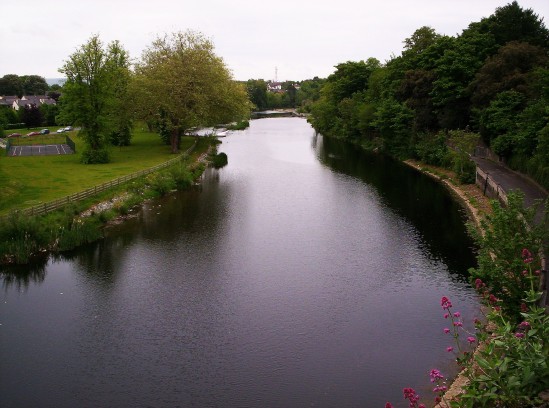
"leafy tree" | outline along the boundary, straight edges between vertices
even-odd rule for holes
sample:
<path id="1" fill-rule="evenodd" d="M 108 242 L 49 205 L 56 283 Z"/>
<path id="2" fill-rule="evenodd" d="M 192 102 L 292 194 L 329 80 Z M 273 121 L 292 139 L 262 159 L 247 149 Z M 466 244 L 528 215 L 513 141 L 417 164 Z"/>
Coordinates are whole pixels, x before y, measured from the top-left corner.
<path id="1" fill-rule="evenodd" d="M 246 84 L 247 91 L 251 102 L 255 105 L 255 109 L 261 111 L 267 109 L 268 105 L 267 90 L 267 83 L 262 79 L 254 80 L 256 79 L 249 79 Z"/>
<path id="2" fill-rule="evenodd" d="M 495 48 L 495 42 L 492 34 L 483 34 L 475 24 L 471 24 L 454 43 L 452 48 L 446 50 L 437 63 L 435 70 L 437 78 L 433 83 L 432 100 L 437 114 L 440 127 L 453 129 L 458 128 L 464 128 L 469 122 L 470 102 L 468 88 L 476 73 L 484 62 L 487 56 L 492 54 Z"/>
<path id="3" fill-rule="evenodd" d="M 39 107 L 43 120 L 42 124 L 46 125 L 47 126 L 53 126 L 57 125 L 56 118 L 58 115 L 60 110 L 59 105 L 53 105 L 43 104 Z"/>
<path id="4" fill-rule="evenodd" d="M 86 163 L 103 163 L 109 161 L 108 145 L 110 132 L 117 130 L 113 125 L 112 117 L 120 112 L 121 103 L 128 102 L 122 100 L 120 92 L 124 85 L 121 80 L 129 68 L 129 55 L 116 40 L 105 47 L 96 34 L 73 54 L 59 71 L 67 76 L 67 80 L 63 88 L 61 111 L 60 118 L 67 123 L 81 124 L 82 128 L 80 132 L 86 143 L 86 149 L 83 153 L 82 160 Z"/>
<path id="5" fill-rule="evenodd" d="M 417 131 L 432 130 L 437 128 L 437 119 L 434 113 L 433 105 L 431 95 L 435 78 L 434 72 L 422 70 L 410 70 L 406 72 L 396 95 L 399 100 L 405 102 L 406 106 L 414 111 L 414 129 Z"/>
<path id="6" fill-rule="evenodd" d="M 165 115 L 166 125 L 170 133 L 170 142 L 173 154 L 178 151 L 181 136 L 192 127 L 213 125 L 221 123 L 226 123 L 248 116 L 251 105 L 244 86 L 232 79 L 231 74 L 221 58 L 214 54 L 213 44 L 200 33 L 189 31 L 176 33 L 156 39 L 143 53 L 141 62 L 137 64 L 133 92 L 139 115 L 144 118 L 150 118 L 151 113 L 158 116 L 162 110 Z"/>
<path id="7" fill-rule="evenodd" d="M 505 139 L 501 139 L 494 147 L 496 153 L 502 156 L 506 156 L 512 151 L 513 139 L 513 134 L 516 128 L 516 116 L 524 107 L 524 95 L 512 90 L 502 92 L 491 102 L 489 107 L 483 111 L 480 120 L 480 130 L 484 140 L 489 143 L 501 136 L 506 134 L 508 135 Z"/>
<path id="8" fill-rule="evenodd" d="M 0 78 L 0 95 L 14 95 L 19 97 L 23 96 L 23 87 L 21 79 L 18 75 L 14 74 L 8 74 Z"/>
<path id="9" fill-rule="evenodd" d="M 320 90 L 325 80 L 317 77 L 312 78 L 314 79 L 305 80 L 301 82 L 296 94 L 296 103 L 302 110 L 306 112 L 310 112 L 311 104 L 318 100 L 320 97 Z"/>
<path id="10" fill-rule="evenodd" d="M 334 102 L 343 100 L 345 98 L 350 97 L 356 92 L 364 91 L 367 88 L 369 77 L 374 70 L 380 67 L 380 63 L 376 58 L 371 58 L 366 61 L 353 62 L 351 61 L 336 65 L 336 71 L 328 77 L 327 82 L 331 84 L 329 98 Z"/>
<path id="11" fill-rule="evenodd" d="M 502 46 L 512 41 L 518 41 L 527 42 L 533 45 L 549 49 L 549 31 L 544 25 L 543 20 L 531 9 L 524 9 L 520 7 L 516 0 L 505 6 L 497 8 L 494 14 L 487 18 L 481 20 L 479 26 L 482 31 L 491 33 L 497 45 Z"/>
<path id="12" fill-rule="evenodd" d="M 45 95 L 49 88 L 49 86 L 44 78 L 40 76 L 36 75 L 21 76 L 23 91 L 24 95 Z"/>
<path id="13" fill-rule="evenodd" d="M 376 113 L 376 124 L 379 130 L 380 134 L 384 141 L 384 149 L 389 153 L 398 157 L 406 157 L 413 147 L 412 144 L 413 133 L 412 128 L 413 112 L 403 104 L 394 99 L 384 99 L 381 103 Z"/>
<path id="14" fill-rule="evenodd" d="M 27 104 L 21 111 L 21 119 L 27 128 L 38 127 L 42 124 L 43 120 L 42 112 L 41 112 L 40 108 L 35 105 L 37 104 Z"/>
<path id="15" fill-rule="evenodd" d="M 295 108 L 296 104 L 296 98 L 297 90 L 293 81 L 288 81 L 283 84 L 283 89 L 284 91 L 283 96 L 284 106 L 288 108 Z"/>
<path id="16" fill-rule="evenodd" d="M 451 146 L 450 153 L 453 169 L 462 183 L 474 183 L 476 175 L 476 167 L 474 163 L 470 158 L 479 142 L 479 134 L 465 130 L 451 130 L 449 134 L 448 144 Z"/>
<path id="17" fill-rule="evenodd" d="M 496 54 L 488 58 L 484 64 L 477 73 L 474 80 L 471 84 L 473 104 L 478 107 L 486 106 L 498 93 L 508 90 L 514 90 L 522 93 L 526 93 L 530 90 L 528 85 L 531 81 L 530 76 L 535 68 L 545 66 L 549 60 L 546 49 L 523 42 L 513 41 L 500 48 Z"/>

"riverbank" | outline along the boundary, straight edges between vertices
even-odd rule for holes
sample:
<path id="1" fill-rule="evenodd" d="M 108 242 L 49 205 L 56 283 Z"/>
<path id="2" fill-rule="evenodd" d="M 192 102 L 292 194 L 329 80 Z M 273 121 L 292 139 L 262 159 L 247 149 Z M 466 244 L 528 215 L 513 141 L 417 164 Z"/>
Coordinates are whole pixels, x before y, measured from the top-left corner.
<path id="1" fill-rule="evenodd" d="M 455 173 L 450 170 L 429 165 L 424 164 L 413 160 L 404 160 L 405 164 L 423 173 L 436 180 L 445 186 L 460 203 L 467 212 L 470 219 L 478 229 L 481 225 L 481 220 L 491 213 L 490 199 L 484 195 L 481 189 L 475 184 L 463 184 L 459 182 Z"/>
<path id="2" fill-rule="evenodd" d="M 116 188 L 111 188 L 100 194 L 80 201 L 69 202 L 58 210 L 42 215 L 31 216 L 20 212 L 15 212 L 4 218 L 0 224 L 0 265 L 25 264 L 38 257 L 42 258 L 52 253 L 66 251 L 97 240 L 103 236 L 103 228 L 109 225 L 120 223 L 131 215 L 136 207 L 150 199 L 168 194 L 170 192 L 189 188 L 202 174 L 211 155 L 215 148 L 216 142 L 210 142 L 196 150 L 197 155 L 192 160 L 178 161 L 178 164 L 151 173 L 146 176 L 123 183 L 116 184 Z"/>
<path id="3" fill-rule="evenodd" d="M 489 198 L 484 195 L 479 187 L 475 184 L 462 184 L 458 182 L 455 174 L 450 170 L 423 164 L 413 160 L 404 160 L 405 164 L 433 178 L 445 186 L 466 210 L 469 218 L 475 225 L 478 230 L 481 230 L 481 222 L 486 216 L 492 212 Z M 463 387 L 468 383 L 468 379 L 464 373 L 460 372 L 452 381 L 448 388 L 444 396 L 444 401 L 452 401 L 463 391 Z M 450 408 L 443 402 L 436 405 L 437 408 Z"/>

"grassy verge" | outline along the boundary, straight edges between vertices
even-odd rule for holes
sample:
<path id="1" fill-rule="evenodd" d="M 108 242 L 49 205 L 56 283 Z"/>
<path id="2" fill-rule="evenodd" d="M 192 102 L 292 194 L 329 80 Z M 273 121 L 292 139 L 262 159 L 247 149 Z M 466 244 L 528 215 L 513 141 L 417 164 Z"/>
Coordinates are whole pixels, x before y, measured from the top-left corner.
<path id="1" fill-rule="evenodd" d="M 131 209 L 145 200 L 164 195 L 172 191 L 187 189 L 202 173 L 206 164 L 196 160 L 199 155 L 203 157 L 212 144 L 212 139 L 202 138 L 198 143 L 192 156 L 186 160 L 163 170 L 126 183 L 97 196 L 68 205 L 62 209 L 42 216 L 24 216 L 16 212 L 0 222 L 0 263 L 24 264 L 43 253 L 65 251 L 96 240 L 102 236 L 102 227 L 113 218 L 127 215 Z M 96 204 L 110 202 L 106 207 Z"/>
<path id="2" fill-rule="evenodd" d="M 73 155 L 45 156 L 11 157 L 0 155 L 0 215 L 6 214 L 13 210 L 21 209 L 60 198 L 111 180 L 161 163 L 173 157 L 168 146 L 164 145 L 157 134 L 148 132 L 142 129 L 135 130 L 131 146 L 123 147 L 112 147 L 111 153 L 112 163 L 96 165 L 85 165 L 80 163 L 80 155 L 84 146 L 82 139 L 78 137 L 76 132 L 68 132 L 76 145 L 77 153 Z M 183 138 L 181 148 L 182 152 L 192 145 L 194 140 L 190 138 Z"/>

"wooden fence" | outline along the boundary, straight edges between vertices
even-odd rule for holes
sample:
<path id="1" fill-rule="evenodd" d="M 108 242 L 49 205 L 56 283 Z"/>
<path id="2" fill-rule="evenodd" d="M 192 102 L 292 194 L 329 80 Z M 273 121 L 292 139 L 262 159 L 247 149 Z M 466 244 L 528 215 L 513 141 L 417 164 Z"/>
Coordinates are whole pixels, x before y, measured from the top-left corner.
<path id="1" fill-rule="evenodd" d="M 174 158 L 153 167 L 136 172 L 87 189 L 71 195 L 55 200 L 36 205 L 35 206 L 17 211 L 21 214 L 34 216 L 35 215 L 43 215 L 61 208 L 71 203 L 86 199 L 108 190 L 112 188 L 128 182 L 135 179 L 166 168 L 174 165 L 180 162 L 194 150 L 197 141 L 193 145 L 183 153 Z M 1 217 L 2 221 L 11 216 L 9 214 Z"/>

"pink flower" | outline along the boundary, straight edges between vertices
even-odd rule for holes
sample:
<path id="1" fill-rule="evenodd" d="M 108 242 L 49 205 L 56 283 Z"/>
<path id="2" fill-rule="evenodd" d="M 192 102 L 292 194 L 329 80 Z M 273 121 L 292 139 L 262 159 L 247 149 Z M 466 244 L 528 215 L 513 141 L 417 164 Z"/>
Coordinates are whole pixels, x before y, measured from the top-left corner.
<path id="1" fill-rule="evenodd" d="M 444 334 L 445 332 L 446 334 L 450 333 L 450 329 L 448 328 L 444 328 L 443 332 L 444 330 Z"/>
<path id="2" fill-rule="evenodd" d="M 393 405 L 389 402 L 387 402 L 385 406 L 385 408 L 393 408 Z"/>
<path id="3" fill-rule="evenodd" d="M 535 274 L 533 275 L 540 276 L 541 272 L 541 270 L 535 270 L 534 273 Z"/>
<path id="4" fill-rule="evenodd" d="M 409 405 L 411 408 L 415 407 L 415 404 L 419 401 L 420 397 L 416 393 L 414 389 L 410 388 L 403 388 L 404 398 L 409 400 Z"/>
<path id="5" fill-rule="evenodd" d="M 470 344 L 474 343 L 476 340 L 474 337 L 471 336 L 467 338 L 467 340 L 469 343 Z"/>
<path id="6" fill-rule="evenodd" d="M 436 382 L 441 379 L 444 379 L 444 377 L 439 370 L 435 369 L 432 369 L 429 374 L 431 383 L 432 382 Z"/>
<path id="7" fill-rule="evenodd" d="M 460 312 L 455 312 L 453 315 L 454 317 L 459 318 L 461 316 Z"/>
<path id="8" fill-rule="evenodd" d="M 446 319 L 449 317 L 449 313 L 445 313 L 444 316 L 445 320 Z"/>
<path id="9" fill-rule="evenodd" d="M 441 299 L 441 305 L 443 309 L 450 309 L 452 307 L 452 303 L 450 301 L 447 297 L 443 296 Z"/>
<path id="10" fill-rule="evenodd" d="M 447 352 L 451 352 L 455 349 L 451 346 L 450 346 L 446 348 Z"/>
<path id="11" fill-rule="evenodd" d="M 455 322 L 452 324 L 456 327 L 461 327 L 463 326 L 462 322 L 461 322 L 457 321 L 459 322 Z"/>
<path id="12" fill-rule="evenodd" d="M 437 393 L 441 392 L 445 392 L 447 389 L 447 387 L 443 385 L 442 385 L 435 387 L 433 390 L 433 392 Z"/>
<path id="13" fill-rule="evenodd" d="M 520 308 L 522 313 L 523 312 L 527 312 L 528 310 L 528 305 L 527 307 L 526 303 L 521 303 Z"/>
<path id="14" fill-rule="evenodd" d="M 526 321 L 524 321 L 520 323 L 519 326 L 520 327 L 524 329 L 527 329 L 531 327 L 530 323 Z"/>
<path id="15" fill-rule="evenodd" d="M 477 278 L 475 281 L 475 285 L 477 290 L 485 286 L 485 285 L 481 279 Z"/>
<path id="16" fill-rule="evenodd" d="M 521 338 L 521 339 L 525 337 L 525 334 L 520 332 L 516 333 L 515 332 L 515 337 L 517 338 Z"/>

